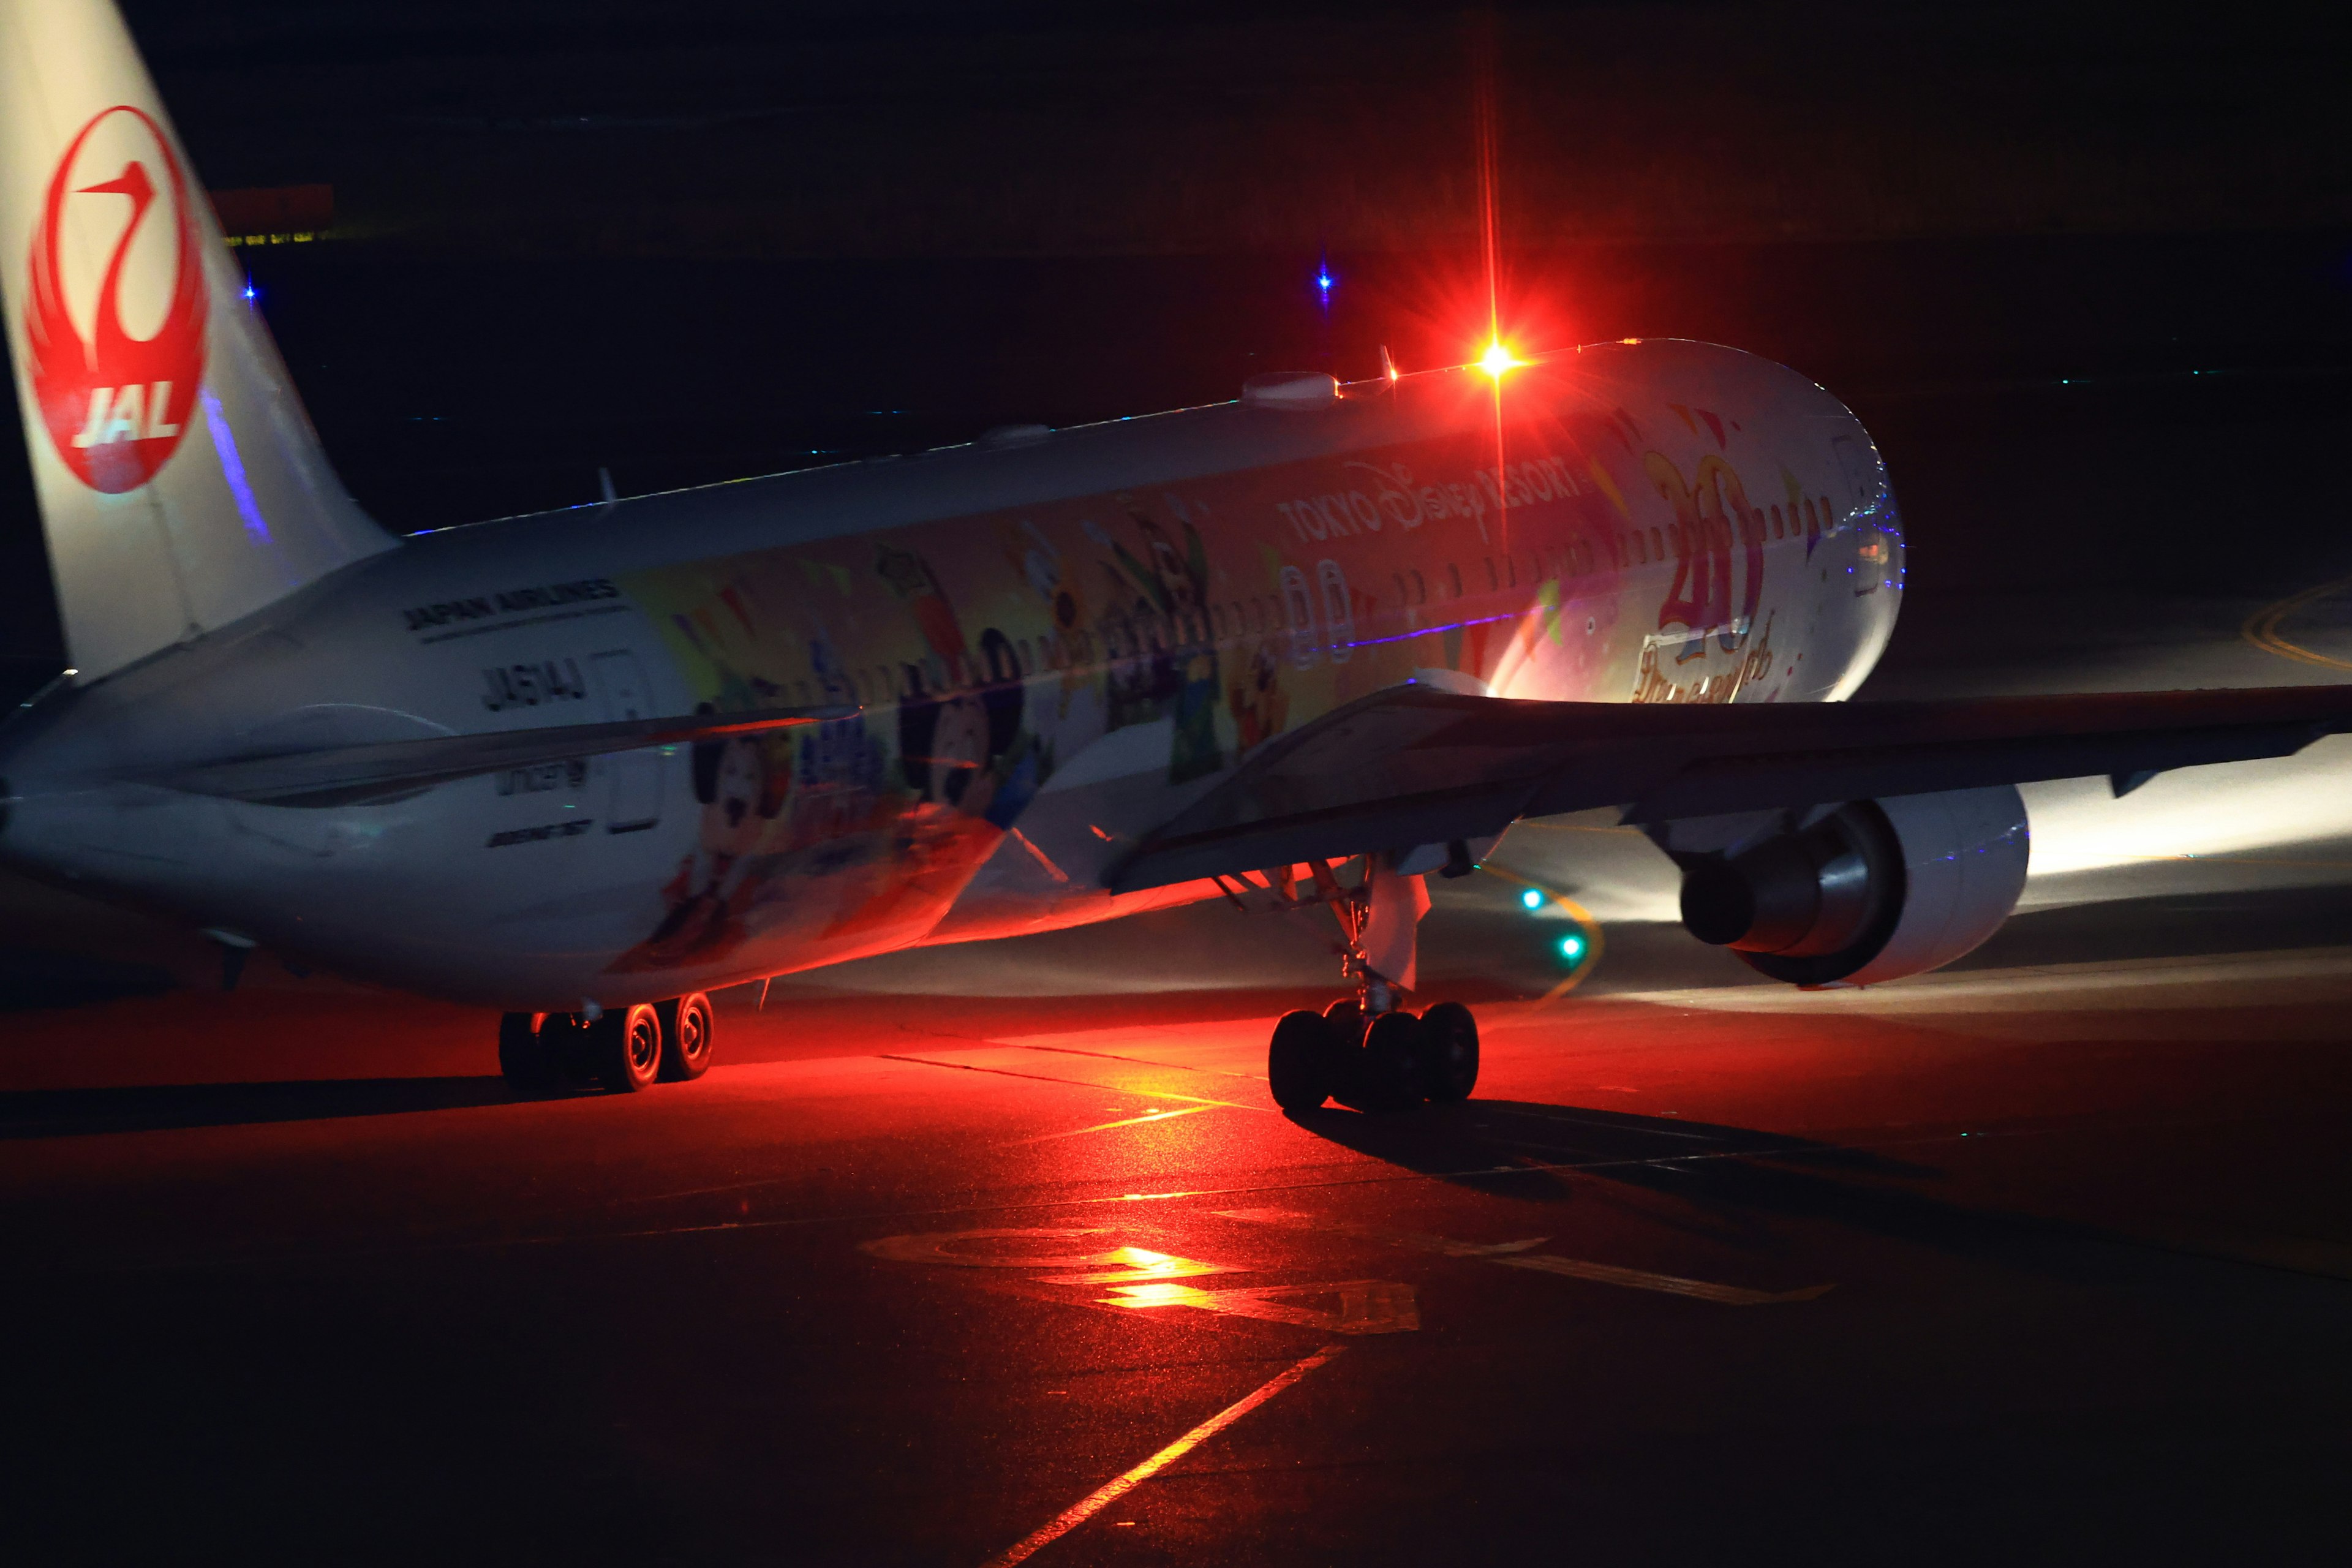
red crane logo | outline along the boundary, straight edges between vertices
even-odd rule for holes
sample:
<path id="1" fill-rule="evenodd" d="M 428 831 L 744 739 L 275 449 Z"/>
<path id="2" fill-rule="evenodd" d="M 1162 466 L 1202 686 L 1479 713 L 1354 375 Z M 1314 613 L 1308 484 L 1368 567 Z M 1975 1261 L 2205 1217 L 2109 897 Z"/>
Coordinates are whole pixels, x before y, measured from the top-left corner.
<path id="1" fill-rule="evenodd" d="M 57 164 L 32 242 L 25 322 L 36 402 L 58 457 L 83 483 L 103 493 L 121 494 L 148 483 L 175 452 L 194 414 L 205 361 L 208 305 L 198 230 L 183 167 L 154 120 L 136 107 L 119 105 L 97 113 L 77 134 Z M 159 192 L 146 158 L 131 156 L 113 178 L 74 188 L 70 177 L 88 141 L 113 116 L 131 116 L 167 181 L 175 231 L 173 281 L 162 324 L 152 337 L 132 338 L 123 323 L 121 291 L 132 247 Z M 68 310 L 60 258 L 61 230 L 69 195 L 128 197 L 129 212 L 100 285 L 90 338 L 86 342 Z"/>

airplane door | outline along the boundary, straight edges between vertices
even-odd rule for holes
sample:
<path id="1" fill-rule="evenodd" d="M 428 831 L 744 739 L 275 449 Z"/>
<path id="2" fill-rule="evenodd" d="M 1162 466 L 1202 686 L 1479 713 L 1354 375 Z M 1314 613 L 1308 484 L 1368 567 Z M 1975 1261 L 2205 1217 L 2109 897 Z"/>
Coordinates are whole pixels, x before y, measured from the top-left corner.
<path id="1" fill-rule="evenodd" d="M 661 757 L 656 750 L 643 749 L 607 755 L 601 760 L 608 783 L 607 832 L 615 834 L 649 829 L 658 825 L 660 807 Z M 640 663 L 635 653 L 620 649 L 593 655 L 591 664 L 604 717 L 609 722 L 654 717 Z"/>
<path id="2" fill-rule="evenodd" d="M 1873 593 L 1886 585 L 1901 586 L 1903 567 L 1901 530 L 1875 463 L 1864 455 L 1852 437 L 1838 436 L 1831 442 L 1853 501 L 1853 525 L 1857 536 L 1853 593 L 1857 596 Z"/>

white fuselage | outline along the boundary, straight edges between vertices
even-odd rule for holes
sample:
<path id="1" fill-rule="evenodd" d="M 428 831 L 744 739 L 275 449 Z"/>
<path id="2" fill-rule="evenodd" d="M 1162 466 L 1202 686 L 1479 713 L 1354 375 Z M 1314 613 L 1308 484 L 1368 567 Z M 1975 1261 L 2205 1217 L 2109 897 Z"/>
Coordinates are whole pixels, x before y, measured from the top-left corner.
<path id="1" fill-rule="evenodd" d="M 1412 679 L 1523 700 L 1759 702 L 1841 700 L 1859 685 L 1890 635 L 1902 587 L 1901 536 L 1883 467 L 1865 432 L 1832 397 L 1790 370 L 1727 349 L 1655 341 L 1566 353 L 1493 379 L 1465 370 L 1359 385 L 1310 412 L 1230 405 L 415 536 L 258 614 L 37 705 L 0 739 L 10 806 L 0 854 L 37 873 L 159 910 L 354 975 L 436 994 L 533 1011 L 648 1000 L 902 947 L 1074 925 L 1202 896 L 1202 884 L 1114 898 L 1105 868 L 1266 742 L 1379 688 Z M 229 759 L 446 734 L 833 701 L 858 715 L 773 735 L 510 770 L 362 806 L 264 806 L 173 788 L 175 769 Z"/>

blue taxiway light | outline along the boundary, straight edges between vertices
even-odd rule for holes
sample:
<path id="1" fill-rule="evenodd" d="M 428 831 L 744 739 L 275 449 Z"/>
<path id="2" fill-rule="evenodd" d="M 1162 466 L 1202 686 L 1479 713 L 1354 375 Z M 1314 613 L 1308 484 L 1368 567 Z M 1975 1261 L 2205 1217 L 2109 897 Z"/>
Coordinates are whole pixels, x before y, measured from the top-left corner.
<path id="1" fill-rule="evenodd" d="M 1571 933 L 1560 939 L 1559 948 L 1562 958 L 1572 964 L 1581 960 L 1587 951 L 1587 941 L 1580 933 Z"/>
<path id="2" fill-rule="evenodd" d="M 1540 890 L 1530 888 L 1524 890 L 1521 896 L 1521 901 L 1524 908 L 1530 910 L 1539 909 L 1545 901 L 1544 896 Z"/>

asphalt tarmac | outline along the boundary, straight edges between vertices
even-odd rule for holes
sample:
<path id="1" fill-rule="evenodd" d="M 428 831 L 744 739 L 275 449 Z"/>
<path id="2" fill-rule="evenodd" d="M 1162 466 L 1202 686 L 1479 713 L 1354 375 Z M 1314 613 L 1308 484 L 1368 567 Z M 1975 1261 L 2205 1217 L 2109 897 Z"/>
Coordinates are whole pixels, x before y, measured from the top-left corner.
<path id="1" fill-rule="evenodd" d="M 721 997 L 721 1063 L 702 1082 L 632 1096 L 518 1102 L 495 1077 L 491 1016 L 283 975 L 263 962 L 236 994 L 188 990 L 14 1016 L 0 1105 L 0 1226 L 10 1359 L 0 1522 L 8 1561 L 1086 1563 L 2297 1559 L 2339 1519 L 2352 1396 L 2352 1082 L 2345 1047 L 2352 892 L 2326 879 L 2326 838 L 2199 861 L 2126 859 L 2037 879 L 2037 900 L 1965 967 L 1862 993 L 1807 995 L 1764 984 L 1666 925 L 1613 918 L 1589 968 L 1561 971 L 1559 905 L 1530 915 L 1517 895 L 1620 860 L 1585 893 L 1634 910 L 1655 895 L 1619 836 L 1572 822 L 1517 829 L 1488 874 L 1444 889 L 1426 942 L 1432 988 L 1477 1005 L 1486 1068 L 1471 1103 L 1404 1114 L 1276 1114 L 1261 1075 L 1269 1019 L 1334 991 L 1322 933 L 1204 907 L 1021 942 L 894 956 Z M 2303 758 L 2305 794 L 2338 763 Z"/>
<path id="2" fill-rule="evenodd" d="M 138 963 L 14 975 L 18 992 L 81 1003 L 9 1012 L 0 1060 L 0 1310 L 11 1350 L 0 1448 L 0 1558 L 11 1563 L 298 1561 L 1006 1564 L 1850 1561 L 2294 1561 L 2329 1556 L 2352 1449 L 2351 804 L 2334 742 L 2282 763 L 2167 775 L 2121 802 L 2092 784 L 2035 787 L 2036 877 L 2011 925 L 1951 971 L 1853 994 L 1770 987 L 1671 926 L 1672 868 L 1605 819 L 1523 825 L 1476 879 L 1442 886 L 1424 941 L 1429 991 L 1477 1007 L 1486 1066 L 1471 1103 L 1401 1114 L 1276 1114 L 1261 1075 L 1271 1018 L 1336 993 L 1328 934 L 1207 906 L 1014 942 L 891 956 L 722 995 L 719 1065 L 702 1082 L 630 1096 L 517 1101 L 496 1077 L 492 1016 L 286 974 L 263 956 L 236 994 L 190 988 L 207 954 L 151 942 Z M 2160 646 L 2113 665 L 2116 684 L 2344 678 L 2339 589 L 2281 611 L 2215 602 L 2163 610 Z M 2148 609 L 2120 601 L 2046 622 L 2012 605 L 2001 665 L 1938 659 L 1932 619 L 1884 681 L 1893 692 L 2086 683 L 2023 627 L 2107 651 Z M 13 893 L 57 931 L 101 917 Z M 1598 954 L 1566 971 L 1558 937 L 1597 931 Z"/>

